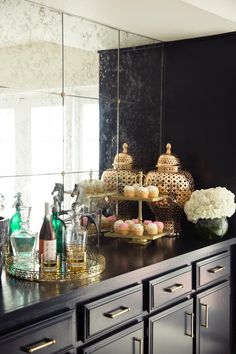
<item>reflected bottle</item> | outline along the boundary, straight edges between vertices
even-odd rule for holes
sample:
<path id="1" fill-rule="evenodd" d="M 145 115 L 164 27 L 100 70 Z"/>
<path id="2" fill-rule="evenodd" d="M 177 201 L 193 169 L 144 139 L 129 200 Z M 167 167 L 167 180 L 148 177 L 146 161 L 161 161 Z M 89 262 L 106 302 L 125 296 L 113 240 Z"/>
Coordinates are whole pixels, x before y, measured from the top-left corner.
<path id="1" fill-rule="evenodd" d="M 43 222 L 40 230 L 39 237 L 39 255 L 41 263 L 41 267 L 43 271 L 56 271 L 57 269 L 57 264 L 56 241 L 56 233 L 52 224 L 51 218 L 50 211 L 49 203 L 45 203 L 45 214 Z"/>
<path id="2" fill-rule="evenodd" d="M 14 204 L 13 203 L 13 208 L 14 206 L 16 210 L 13 216 L 11 217 L 10 222 L 10 234 L 17 230 L 20 230 L 21 226 L 21 220 L 19 208 L 24 205 L 23 204 L 21 197 L 22 194 L 19 192 L 13 197 L 17 199 L 16 200 Z"/>
<path id="3" fill-rule="evenodd" d="M 15 230 L 10 236 L 10 240 L 12 248 L 13 254 L 17 263 L 24 265 L 28 268 L 32 265 L 34 265 L 36 253 L 37 233 L 33 233 L 30 229 L 29 222 L 30 217 L 31 207 L 25 206 L 19 206 L 19 213 L 21 221 L 20 230 Z"/>
<path id="4" fill-rule="evenodd" d="M 56 233 L 56 249 L 57 255 L 59 258 L 60 266 L 60 271 L 63 272 L 65 271 L 66 258 L 65 255 L 65 244 L 66 226 L 64 222 L 59 216 L 59 204 L 58 197 L 54 195 L 53 200 L 54 198 L 54 203 L 52 209 L 52 224 Z"/>

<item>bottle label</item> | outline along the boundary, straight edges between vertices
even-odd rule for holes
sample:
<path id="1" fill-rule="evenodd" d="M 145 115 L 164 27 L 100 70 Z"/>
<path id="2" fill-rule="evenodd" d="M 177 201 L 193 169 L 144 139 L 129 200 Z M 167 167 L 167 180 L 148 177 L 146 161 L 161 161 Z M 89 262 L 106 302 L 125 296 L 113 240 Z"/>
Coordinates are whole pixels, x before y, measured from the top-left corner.
<path id="1" fill-rule="evenodd" d="M 56 261 L 56 240 L 44 240 L 43 254 L 44 262 L 52 261 L 52 260 Z"/>

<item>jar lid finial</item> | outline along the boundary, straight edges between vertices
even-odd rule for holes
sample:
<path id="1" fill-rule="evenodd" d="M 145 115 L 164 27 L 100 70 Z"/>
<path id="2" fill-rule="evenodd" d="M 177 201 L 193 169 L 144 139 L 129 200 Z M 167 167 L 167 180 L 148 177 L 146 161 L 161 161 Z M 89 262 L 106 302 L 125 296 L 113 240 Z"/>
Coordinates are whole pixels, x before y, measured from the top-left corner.
<path id="1" fill-rule="evenodd" d="M 167 143 L 166 148 L 166 153 L 167 155 L 171 155 L 171 144 L 169 143 Z"/>

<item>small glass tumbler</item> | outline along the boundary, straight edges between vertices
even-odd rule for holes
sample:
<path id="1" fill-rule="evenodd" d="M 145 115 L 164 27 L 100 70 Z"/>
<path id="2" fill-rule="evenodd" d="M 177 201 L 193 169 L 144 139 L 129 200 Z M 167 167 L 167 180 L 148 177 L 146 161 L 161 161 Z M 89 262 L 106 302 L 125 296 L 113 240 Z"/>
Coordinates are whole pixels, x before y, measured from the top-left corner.
<path id="1" fill-rule="evenodd" d="M 87 229 L 80 225 L 76 223 L 72 228 L 67 230 L 66 239 L 66 256 L 67 266 L 68 270 L 73 271 L 81 271 L 86 269 L 87 247 Z"/>
<path id="2" fill-rule="evenodd" d="M 20 230 L 15 230 L 10 237 L 10 240 L 15 260 L 18 264 L 32 265 L 35 261 L 36 255 L 37 233 L 33 233 L 30 229 L 29 222 L 30 217 L 31 207 L 25 206 L 20 206 L 19 210 L 21 221 L 21 226 Z"/>

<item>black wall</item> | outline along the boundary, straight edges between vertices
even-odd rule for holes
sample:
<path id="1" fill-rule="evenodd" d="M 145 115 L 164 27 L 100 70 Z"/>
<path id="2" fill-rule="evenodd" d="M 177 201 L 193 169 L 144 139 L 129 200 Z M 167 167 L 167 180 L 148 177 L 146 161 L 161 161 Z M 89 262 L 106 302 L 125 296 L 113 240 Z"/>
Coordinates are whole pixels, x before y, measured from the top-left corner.
<path id="1" fill-rule="evenodd" d="M 163 114 L 164 129 L 163 134 L 163 146 L 168 142 L 172 142 L 173 152 L 180 157 L 183 167 L 191 172 L 195 180 L 196 189 L 220 186 L 224 186 L 236 194 L 236 126 L 235 122 L 236 118 L 236 33 L 223 35 L 175 42 L 165 44 L 165 60 Z"/>

